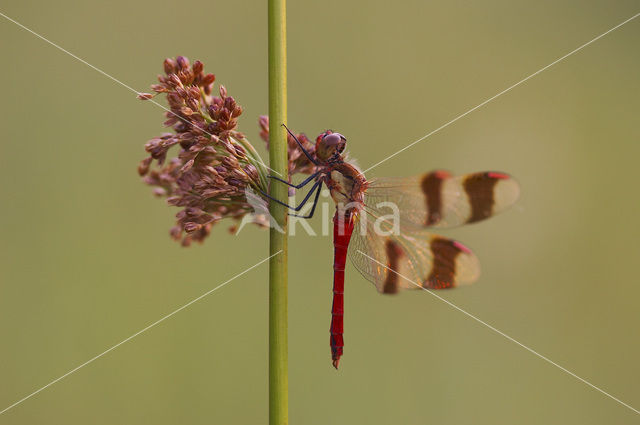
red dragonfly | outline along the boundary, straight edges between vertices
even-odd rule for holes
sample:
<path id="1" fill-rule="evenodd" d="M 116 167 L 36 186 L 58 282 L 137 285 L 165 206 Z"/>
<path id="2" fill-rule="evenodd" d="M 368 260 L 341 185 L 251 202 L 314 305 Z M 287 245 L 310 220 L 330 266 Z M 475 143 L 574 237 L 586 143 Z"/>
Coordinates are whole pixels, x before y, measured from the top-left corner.
<path id="1" fill-rule="evenodd" d="M 479 277 L 479 262 L 471 250 L 459 242 L 427 232 L 424 228 L 446 228 L 484 220 L 515 203 L 519 194 L 519 186 L 513 178 L 503 172 L 481 172 L 453 177 L 449 172 L 440 170 L 408 178 L 380 178 L 367 180 L 361 171 L 345 157 L 346 139 L 342 134 L 328 130 L 318 136 L 313 154 L 307 151 L 291 131 L 287 129 L 308 159 L 317 166 L 315 172 L 297 186 L 273 176 L 269 176 L 298 190 L 314 181 L 310 190 L 298 206 L 292 207 L 264 194 L 270 199 L 299 212 L 315 192 L 312 208 L 309 214 L 300 217 L 309 218 L 313 216 L 323 183 L 327 186 L 336 205 L 334 220 L 334 275 L 332 317 L 330 329 L 330 342 L 333 366 L 337 369 L 343 352 L 344 273 L 347 254 L 362 275 L 374 284 L 381 294 L 394 294 L 403 289 L 444 289 L 472 283 Z"/>

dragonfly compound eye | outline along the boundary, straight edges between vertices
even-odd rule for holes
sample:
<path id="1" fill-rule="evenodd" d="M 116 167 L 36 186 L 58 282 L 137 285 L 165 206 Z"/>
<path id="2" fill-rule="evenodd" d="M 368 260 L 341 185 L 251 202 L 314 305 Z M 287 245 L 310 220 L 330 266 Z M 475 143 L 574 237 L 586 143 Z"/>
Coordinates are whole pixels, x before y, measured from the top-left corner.
<path id="1" fill-rule="evenodd" d="M 323 142 L 327 145 L 331 146 L 332 145 L 337 145 L 341 142 L 342 138 L 342 136 L 338 133 L 333 133 L 329 134 L 326 134 L 323 138 Z"/>
<path id="2" fill-rule="evenodd" d="M 321 160 L 326 161 L 333 157 L 337 153 L 342 153 L 346 146 L 346 139 L 340 134 L 327 131 L 322 136 L 318 142 L 316 148 L 316 154 Z"/>

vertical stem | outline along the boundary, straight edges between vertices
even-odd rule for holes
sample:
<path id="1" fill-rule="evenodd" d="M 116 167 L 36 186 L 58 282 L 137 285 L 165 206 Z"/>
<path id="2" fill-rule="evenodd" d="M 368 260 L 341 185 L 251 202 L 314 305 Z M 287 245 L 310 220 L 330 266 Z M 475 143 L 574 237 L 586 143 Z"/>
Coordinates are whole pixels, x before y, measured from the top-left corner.
<path id="1" fill-rule="evenodd" d="M 284 233 L 273 227 L 270 230 L 270 255 L 279 253 L 270 259 L 269 289 L 269 425 L 288 425 L 288 354 L 287 297 L 287 212 L 286 208 L 274 202 L 270 202 L 270 214 L 280 225 Z M 286 0 L 268 0 L 269 111 L 269 119 L 270 147 L 269 152 L 270 166 L 274 172 L 279 173 L 281 178 L 287 180 L 288 164 L 286 131 L 281 125 L 286 122 L 287 107 L 286 86 Z M 271 184 L 270 194 L 277 199 L 286 202 L 288 198 L 288 188 L 283 184 Z"/>

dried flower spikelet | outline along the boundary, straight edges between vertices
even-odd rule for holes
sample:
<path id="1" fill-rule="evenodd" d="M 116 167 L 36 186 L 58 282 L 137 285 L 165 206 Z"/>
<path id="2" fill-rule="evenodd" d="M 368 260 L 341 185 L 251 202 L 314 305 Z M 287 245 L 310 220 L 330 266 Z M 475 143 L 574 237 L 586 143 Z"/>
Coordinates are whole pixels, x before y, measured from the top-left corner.
<path id="1" fill-rule="evenodd" d="M 236 130 L 238 118 L 244 111 L 223 85 L 219 87 L 218 96 L 212 96 L 215 79 L 214 74 L 205 74 L 203 62 L 195 61 L 192 65 L 186 57 L 179 56 L 174 59 L 168 58 L 163 63 L 164 75 L 158 76 L 158 83 L 150 86 L 155 94 L 141 93 L 137 96 L 145 101 L 159 94 L 165 94 L 168 105 L 164 124 L 172 130 L 148 141 L 144 146 L 149 156 L 141 161 L 138 170 L 145 183 L 153 187 L 153 195 L 166 197 L 167 203 L 182 208 L 176 215 L 176 225 L 170 229 L 170 236 L 188 247 L 193 241 L 202 242 L 210 233 L 213 224 L 223 218 L 231 217 L 238 219 L 253 211 L 245 196 L 245 190 L 249 187 L 266 193 L 266 170 L 263 162 L 244 135 Z M 168 160 L 169 152 L 175 146 L 175 155 Z"/>

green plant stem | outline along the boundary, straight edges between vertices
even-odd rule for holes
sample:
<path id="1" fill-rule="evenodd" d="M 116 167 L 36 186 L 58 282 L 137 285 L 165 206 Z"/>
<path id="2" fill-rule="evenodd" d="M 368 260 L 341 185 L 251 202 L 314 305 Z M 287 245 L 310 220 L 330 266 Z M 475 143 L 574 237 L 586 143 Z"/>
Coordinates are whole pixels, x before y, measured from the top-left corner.
<path id="1" fill-rule="evenodd" d="M 274 202 L 270 202 L 270 213 L 284 231 L 280 232 L 272 226 L 270 230 L 270 254 L 274 255 L 269 263 L 269 425 L 288 425 L 288 358 L 287 291 L 287 212 L 286 208 Z M 268 44 L 270 143 L 269 155 L 270 167 L 284 179 L 288 180 L 288 164 L 286 132 L 282 124 L 286 123 L 287 106 L 286 85 L 286 0 L 268 0 Z M 288 188 L 282 184 L 272 184 L 270 195 L 286 203 L 288 196 Z"/>

